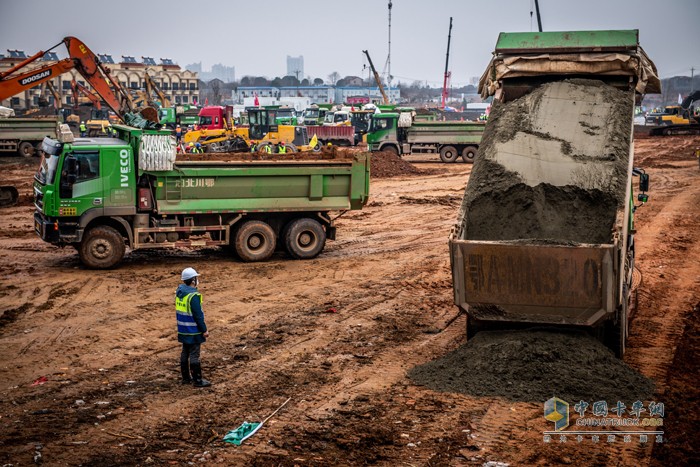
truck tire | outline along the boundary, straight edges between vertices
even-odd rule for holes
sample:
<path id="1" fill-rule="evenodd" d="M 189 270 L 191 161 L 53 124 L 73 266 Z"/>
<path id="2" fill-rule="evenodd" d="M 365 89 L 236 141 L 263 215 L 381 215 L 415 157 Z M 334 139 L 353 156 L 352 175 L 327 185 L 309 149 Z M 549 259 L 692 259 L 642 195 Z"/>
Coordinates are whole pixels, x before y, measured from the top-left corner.
<path id="1" fill-rule="evenodd" d="M 440 158 L 443 162 L 448 163 L 452 163 L 456 161 L 459 156 L 459 154 L 455 147 L 449 145 L 447 146 L 443 146 L 440 150 Z"/>
<path id="2" fill-rule="evenodd" d="M 322 226 L 318 221 L 308 218 L 302 218 L 293 221 L 285 228 L 284 241 L 285 247 L 290 256 L 296 259 L 310 259 L 318 256 L 325 246 L 326 234 Z"/>
<path id="3" fill-rule="evenodd" d="M 98 226 L 88 231 L 85 235 L 79 249 L 79 255 L 82 263 L 90 268 L 97 269 L 108 269 L 114 267 L 123 259 L 125 251 L 125 244 L 122 235 L 114 228 L 107 226 Z"/>
<path id="4" fill-rule="evenodd" d="M 287 145 L 286 143 L 287 153 L 296 153 L 298 152 L 298 148 L 292 143 L 288 143 Z"/>
<path id="5" fill-rule="evenodd" d="M 18 154 L 21 156 L 26 157 L 30 157 L 34 155 L 34 147 L 30 142 L 24 141 L 19 144 L 18 149 Z"/>
<path id="6" fill-rule="evenodd" d="M 276 242 L 276 238 L 275 233 L 271 226 L 263 221 L 252 220 L 246 222 L 240 226 L 235 235 L 235 242 L 234 247 L 237 254 L 242 260 L 248 262 L 263 261 L 269 259 L 275 250 Z"/>
<path id="7" fill-rule="evenodd" d="M 466 146 L 462 151 L 461 155 L 463 162 L 468 163 L 473 163 L 477 153 L 478 148 L 474 146 Z"/>

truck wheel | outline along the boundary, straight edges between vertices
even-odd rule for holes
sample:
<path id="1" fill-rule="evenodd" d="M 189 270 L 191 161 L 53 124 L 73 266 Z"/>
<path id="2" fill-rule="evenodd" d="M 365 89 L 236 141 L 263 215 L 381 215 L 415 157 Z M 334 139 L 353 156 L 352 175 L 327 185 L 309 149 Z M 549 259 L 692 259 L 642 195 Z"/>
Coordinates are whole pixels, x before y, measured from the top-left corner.
<path id="1" fill-rule="evenodd" d="M 298 148 L 292 143 L 288 143 L 287 145 L 286 143 L 287 153 L 296 153 L 298 152 Z"/>
<path id="2" fill-rule="evenodd" d="M 266 222 L 252 220 L 244 223 L 237 231 L 235 235 L 235 251 L 242 260 L 248 262 L 262 261 L 267 259 L 273 254 L 276 244 L 276 238 L 273 229 Z"/>
<path id="3" fill-rule="evenodd" d="M 466 146 L 462 151 L 461 157 L 462 157 L 464 163 L 473 163 L 476 155 L 477 153 L 478 148 L 474 146 Z"/>
<path id="4" fill-rule="evenodd" d="M 123 258 L 125 251 L 125 244 L 122 235 L 114 228 L 107 226 L 99 226 L 92 229 L 86 233 L 80 246 L 79 251 L 80 259 L 86 266 L 96 269 L 108 269 L 118 264 Z"/>
<path id="5" fill-rule="evenodd" d="M 454 146 L 443 146 L 440 150 L 440 158 L 443 162 L 447 163 L 451 163 L 456 161 L 459 156 L 458 152 Z"/>
<path id="6" fill-rule="evenodd" d="M 315 257 L 324 249 L 326 238 L 326 234 L 321 224 L 317 220 L 306 218 L 302 218 L 293 221 L 285 228 L 284 240 L 286 249 L 291 256 L 296 259 L 310 259 Z"/>
<path id="7" fill-rule="evenodd" d="M 29 157 L 33 156 L 34 152 L 34 147 L 30 142 L 24 141 L 19 144 L 18 149 L 18 154 L 21 156 L 25 157 Z"/>

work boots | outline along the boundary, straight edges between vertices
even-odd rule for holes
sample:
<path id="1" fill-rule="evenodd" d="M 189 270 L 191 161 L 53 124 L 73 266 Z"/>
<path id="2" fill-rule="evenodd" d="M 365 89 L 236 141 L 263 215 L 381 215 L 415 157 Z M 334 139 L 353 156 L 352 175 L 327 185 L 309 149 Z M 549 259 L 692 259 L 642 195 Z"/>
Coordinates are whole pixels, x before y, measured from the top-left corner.
<path id="1" fill-rule="evenodd" d="M 181 369 L 181 373 L 182 377 L 181 384 L 192 384 L 192 379 L 190 375 L 190 373 L 189 362 L 182 362 L 180 363 Z"/>
<path id="2" fill-rule="evenodd" d="M 209 381 L 202 378 L 201 365 L 199 364 L 190 364 L 192 374 L 193 384 L 194 387 L 207 387 L 212 385 Z"/>

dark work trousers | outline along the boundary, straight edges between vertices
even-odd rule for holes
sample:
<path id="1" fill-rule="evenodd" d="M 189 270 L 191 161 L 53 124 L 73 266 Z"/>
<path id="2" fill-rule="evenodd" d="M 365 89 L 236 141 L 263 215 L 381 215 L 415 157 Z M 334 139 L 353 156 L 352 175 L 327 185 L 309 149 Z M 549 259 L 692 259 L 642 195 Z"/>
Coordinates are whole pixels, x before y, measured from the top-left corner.
<path id="1" fill-rule="evenodd" d="M 181 360 L 181 364 L 187 364 L 188 362 L 195 365 L 200 363 L 200 350 L 201 344 L 189 344 L 183 343 L 182 346 Z"/>

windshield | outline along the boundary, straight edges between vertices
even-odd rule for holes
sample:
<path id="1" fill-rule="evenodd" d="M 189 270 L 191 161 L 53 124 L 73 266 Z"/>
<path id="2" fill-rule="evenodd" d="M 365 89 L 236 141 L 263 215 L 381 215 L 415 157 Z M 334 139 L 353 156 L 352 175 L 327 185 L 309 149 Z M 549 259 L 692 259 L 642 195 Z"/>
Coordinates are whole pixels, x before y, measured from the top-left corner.
<path id="1" fill-rule="evenodd" d="M 370 129 L 371 132 L 392 128 L 392 123 L 391 125 L 392 120 L 388 118 L 378 118 L 374 117 L 372 121 Z"/>
<path id="2" fill-rule="evenodd" d="M 200 116 L 199 119 L 199 124 L 202 125 L 211 125 L 212 123 L 212 117 L 210 116 Z"/>
<path id="3" fill-rule="evenodd" d="M 343 122 L 347 120 L 348 118 L 349 117 L 345 114 L 337 114 L 337 112 L 334 116 L 334 122 Z"/>
<path id="4" fill-rule="evenodd" d="M 57 167 L 58 163 L 58 156 L 57 155 L 51 156 L 48 159 L 44 156 L 43 156 L 36 174 L 35 177 L 39 182 L 45 185 L 53 184 L 55 177 Z"/>
<path id="5" fill-rule="evenodd" d="M 334 121 L 334 115 L 333 113 L 329 113 L 325 115 L 324 122 L 331 123 Z"/>
<path id="6" fill-rule="evenodd" d="M 295 116 L 294 111 L 291 109 L 279 109 L 277 113 L 277 118 L 290 118 Z"/>
<path id="7" fill-rule="evenodd" d="M 305 119 L 317 119 L 319 116 L 319 111 L 317 110 L 305 110 L 303 115 Z"/>

